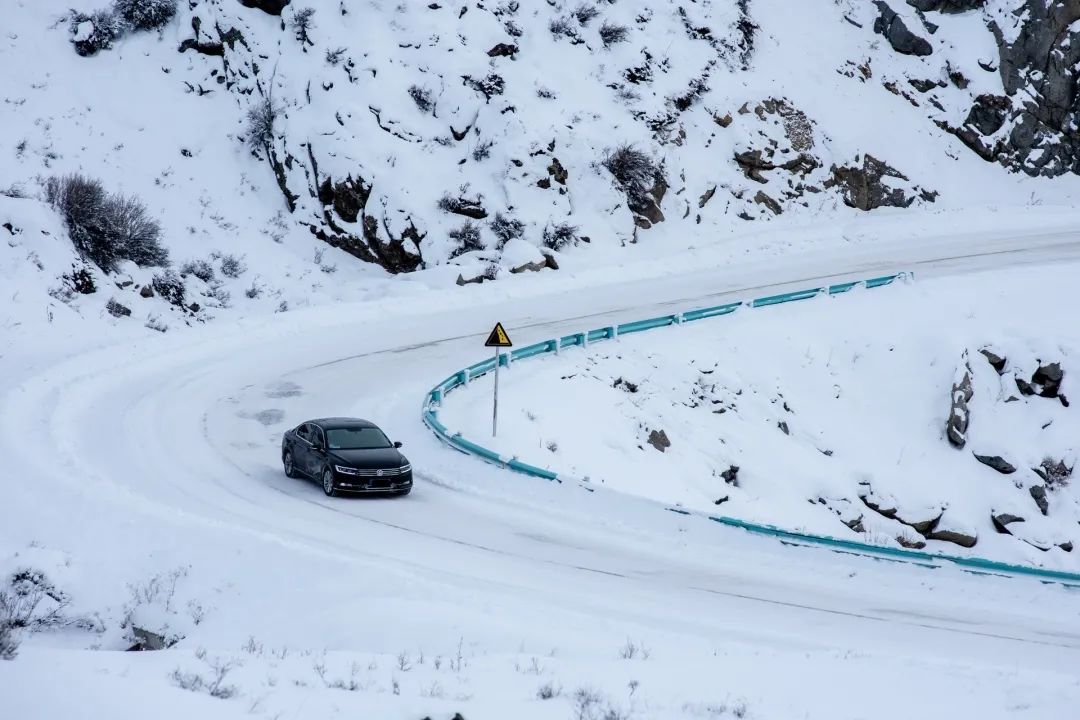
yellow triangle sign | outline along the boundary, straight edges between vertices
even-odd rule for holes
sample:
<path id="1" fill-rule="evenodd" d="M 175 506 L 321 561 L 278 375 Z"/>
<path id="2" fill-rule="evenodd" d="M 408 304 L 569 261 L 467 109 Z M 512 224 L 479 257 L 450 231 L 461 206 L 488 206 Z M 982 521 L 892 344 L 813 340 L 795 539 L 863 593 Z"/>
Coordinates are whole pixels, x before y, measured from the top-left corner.
<path id="1" fill-rule="evenodd" d="M 506 331 L 500 321 L 491 332 L 485 344 L 486 347 L 512 347 L 512 343 Z"/>

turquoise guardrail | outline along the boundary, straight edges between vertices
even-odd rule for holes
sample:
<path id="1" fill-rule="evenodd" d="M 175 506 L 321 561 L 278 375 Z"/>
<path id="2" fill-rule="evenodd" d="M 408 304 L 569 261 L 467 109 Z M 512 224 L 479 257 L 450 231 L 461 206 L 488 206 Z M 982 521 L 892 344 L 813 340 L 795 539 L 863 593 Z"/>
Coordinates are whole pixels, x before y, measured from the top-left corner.
<path id="1" fill-rule="evenodd" d="M 665 508 L 678 514 L 700 516 L 722 525 L 778 539 L 784 543 L 825 548 L 834 551 L 931 568 L 952 565 L 970 573 L 1029 577 L 1080 588 L 1080 574 L 1000 562 L 987 559 L 880 546 L 835 537 L 809 534 L 724 516 L 702 515 L 678 508 Z M 500 358 L 500 366 L 507 367 L 520 360 L 558 353 L 562 350 L 615 339 L 619 336 L 711 318 L 726 316 L 744 307 L 759 308 L 826 295 L 839 295 L 860 286 L 871 289 L 888 285 L 899 279 L 911 277 L 911 273 L 898 273 L 861 280 L 784 293 L 619 324 L 562 336 L 515 349 Z M 490 358 L 458 371 L 434 387 L 426 396 L 422 413 L 422 421 L 449 447 L 505 469 L 533 477 L 559 482 L 576 479 L 551 470 L 529 464 L 516 457 L 504 457 L 448 429 L 438 418 L 438 409 L 445 395 L 494 370 L 495 360 Z"/>

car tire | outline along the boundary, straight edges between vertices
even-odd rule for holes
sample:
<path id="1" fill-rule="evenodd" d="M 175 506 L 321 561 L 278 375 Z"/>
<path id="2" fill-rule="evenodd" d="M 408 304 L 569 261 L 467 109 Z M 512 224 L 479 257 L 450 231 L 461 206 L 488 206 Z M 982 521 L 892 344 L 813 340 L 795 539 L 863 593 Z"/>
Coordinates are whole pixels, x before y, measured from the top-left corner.
<path id="1" fill-rule="evenodd" d="M 332 472 L 329 468 L 325 468 L 322 474 L 322 479 L 321 483 L 325 495 L 332 497 L 336 496 L 337 492 L 334 486 Z"/>
<path id="2" fill-rule="evenodd" d="M 286 451 L 283 456 L 283 463 L 285 475 L 290 478 L 298 478 L 298 473 L 293 462 L 292 452 Z"/>

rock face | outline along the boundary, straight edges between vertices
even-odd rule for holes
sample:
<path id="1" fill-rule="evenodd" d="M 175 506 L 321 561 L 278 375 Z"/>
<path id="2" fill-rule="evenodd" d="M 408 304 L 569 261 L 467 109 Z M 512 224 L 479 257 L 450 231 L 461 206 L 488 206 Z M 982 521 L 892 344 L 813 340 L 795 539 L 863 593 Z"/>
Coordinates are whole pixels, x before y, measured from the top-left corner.
<path id="1" fill-rule="evenodd" d="M 1048 503 L 1046 489 L 1044 486 L 1040 485 L 1030 487 L 1029 492 L 1043 516 L 1048 515 Z"/>
<path id="2" fill-rule="evenodd" d="M 831 167 L 832 178 L 824 184 L 826 188 L 837 186 L 841 189 L 845 205 L 865 211 L 869 211 L 881 207 L 909 207 L 918 197 L 931 203 L 936 197 L 937 193 L 914 187 L 914 193 L 909 195 L 903 188 L 891 186 L 883 182 L 883 178 L 892 178 L 907 182 L 908 178 L 899 171 L 869 154 L 863 156 L 861 166 Z"/>
<path id="3" fill-rule="evenodd" d="M 965 354 L 964 363 L 953 385 L 951 395 L 951 407 L 946 429 L 947 438 L 954 447 L 963 448 L 966 443 L 966 435 L 970 420 L 970 416 L 968 404 L 973 395 L 971 371 Z"/>
<path id="4" fill-rule="evenodd" d="M 927 56 L 933 53 L 932 47 L 928 41 L 912 32 L 898 15 L 889 5 L 881 0 L 876 0 L 875 4 L 880 14 L 874 24 L 874 31 L 886 37 L 893 49 L 902 54 L 920 56 Z"/>
<path id="5" fill-rule="evenodd" d="M 979 352 L 983 355 L 998 374 L 1000 377 L 1004 372 L 1007 361 L 1005 357 L 999 355 L 987 348 L 983 348 Z"/>
<path id="6" fill-rule="evenodd" d="M 989 22 L 997 42 L 1000 58 L 999 70 L 1006 94 L 1011 101 L 1007 108 L 999 101 L 993 102 L 993 122 L 985 122 L 986 101 L 976 101 L 983 109 L 972 108 L 977 124 L 965 124 L 980 131 L 994 128 L 999 114 L 1007 115 L 1007 134 L 1000 143 L 981 152 L 983 156 L 1030 175 L 1052 177 L 1080 170 L 1080 69 L 1080 29 L 1073 24 L 1080 19 L 1080 0 L 1024 0 L 1008 11 Z M 1018 32 L 1008 25 L 1020 22 Z"/>

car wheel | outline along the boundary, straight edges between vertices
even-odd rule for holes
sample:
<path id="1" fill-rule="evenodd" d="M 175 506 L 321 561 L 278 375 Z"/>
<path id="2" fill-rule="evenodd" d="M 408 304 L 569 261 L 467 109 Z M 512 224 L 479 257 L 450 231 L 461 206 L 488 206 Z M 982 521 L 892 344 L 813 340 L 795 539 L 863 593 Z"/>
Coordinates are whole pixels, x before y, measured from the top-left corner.
<path id="1" fill-rule="evenodd" d="M 336 495 L 336 490 L 334 486 L 332 472 L 329 468 L 325 468 L 322 477 L 322 485 L 325 495 L 332 497 Z"/>
<path id="2" fill-rule="evenodd" d="M 294 464 L 293 458 L 291 452 L 286 451 L 283 456 L 284 471 L 287 477 L 292 478 L 298 477 L 298 474 Z"/>

